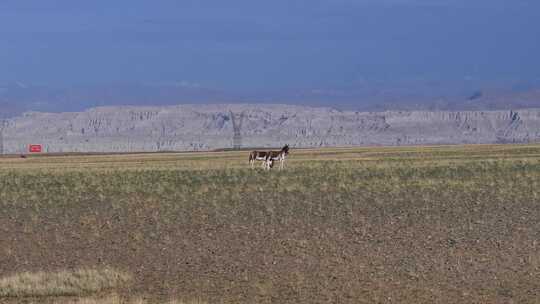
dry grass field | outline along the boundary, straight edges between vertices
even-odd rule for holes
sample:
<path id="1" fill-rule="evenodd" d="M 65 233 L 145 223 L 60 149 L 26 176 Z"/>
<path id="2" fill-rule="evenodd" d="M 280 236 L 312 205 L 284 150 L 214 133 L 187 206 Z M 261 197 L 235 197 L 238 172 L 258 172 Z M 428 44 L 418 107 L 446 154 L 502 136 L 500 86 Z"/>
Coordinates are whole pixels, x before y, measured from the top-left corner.
<path id="1" fill-rule="evenodd" d="M 247 152 L 177 153 L 113 155 L 73 155 L 14 157 L 0 158 L 0 303 L 540 303 L 540 145 L 477 145 L 473 146 L 388 147 L 292 150 L 285 171 L 250 170 Z M 103 274 L 104 269 L 115 269 L 114 282 L 95 281 L 93 275 Z M 86 276 L 76 275 L 87 268 Z"/>

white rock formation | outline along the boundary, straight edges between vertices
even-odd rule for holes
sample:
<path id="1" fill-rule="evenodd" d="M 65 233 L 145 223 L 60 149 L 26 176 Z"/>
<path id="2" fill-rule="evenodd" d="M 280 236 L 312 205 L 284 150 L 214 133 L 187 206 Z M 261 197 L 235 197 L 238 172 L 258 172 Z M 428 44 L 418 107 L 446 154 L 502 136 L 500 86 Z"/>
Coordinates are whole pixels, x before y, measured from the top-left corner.
<path id="1" fill-rule="evenodd" d="M 432 112 L 424 111 L 363 112 L 341 111 L 329 108 L 319 108 L 283 105 L 259 105 L 232 104 L 228 105 L 185 105 L 161 107 L 137 107 L 131 106 L 94 108 L 83 112 L 71 113 L 46 113 L 30 112 L 9 120 L 4 132 L 4 153 L 21 153 L 26 151 L 28 144 L 42 144 L 46 152 L 116 152 L 208 150 L 232 147 L 233 127 L 230 111 L 238 115 L 244 113 L 241 132 L 244 147 L 276 147 L 287 143 L 294 147 L 377 145 L 453 144 L 472 143 L 524 143 L 540 141 L 540 109 L 530 109 L 515 111 L 460 111 L 456 112 L 440 111 Z"/>

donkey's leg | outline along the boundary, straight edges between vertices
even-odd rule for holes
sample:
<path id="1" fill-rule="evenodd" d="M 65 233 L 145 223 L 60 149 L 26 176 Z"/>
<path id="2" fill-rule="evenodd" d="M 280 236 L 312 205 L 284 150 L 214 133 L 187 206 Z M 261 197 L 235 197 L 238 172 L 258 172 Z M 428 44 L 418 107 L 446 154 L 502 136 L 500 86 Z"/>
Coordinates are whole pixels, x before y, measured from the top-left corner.
<path id="1" fill-rule="evenodd" d="M 255 159 L 256 156 L 254 152 L 251 152 L 249 155 L 249 164 L 252 169 L 254 169 L 254 165 Z"/>
<path id="2" fill-rule="evenodd" d="M 271 169 L 273 166 L 273 161 L 274 160 L 270 159 L 265 162 L 266 164 L 266 170 L 271 170 Z"/>

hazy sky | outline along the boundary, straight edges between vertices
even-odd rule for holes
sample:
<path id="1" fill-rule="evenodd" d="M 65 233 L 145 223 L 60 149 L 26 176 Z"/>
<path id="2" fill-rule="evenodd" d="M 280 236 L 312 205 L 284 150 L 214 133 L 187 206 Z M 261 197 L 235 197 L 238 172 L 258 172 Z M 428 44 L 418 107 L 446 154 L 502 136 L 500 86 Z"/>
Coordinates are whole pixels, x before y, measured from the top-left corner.
<path id="1" fill-rule="evenodd" d="M 349 86 L 371 79 L 394 81 L 404 79 L 472 79 L 481 80 L 518 79 L 539 81 L 540 72 L 540 0 L 276 0 L 268 1 L 246 0 L 153 0 L 0 0 L 0 82 L 20 82 L 55 85 L 121 83 L 177 83 L 227 89 L 241 89 Z"/>

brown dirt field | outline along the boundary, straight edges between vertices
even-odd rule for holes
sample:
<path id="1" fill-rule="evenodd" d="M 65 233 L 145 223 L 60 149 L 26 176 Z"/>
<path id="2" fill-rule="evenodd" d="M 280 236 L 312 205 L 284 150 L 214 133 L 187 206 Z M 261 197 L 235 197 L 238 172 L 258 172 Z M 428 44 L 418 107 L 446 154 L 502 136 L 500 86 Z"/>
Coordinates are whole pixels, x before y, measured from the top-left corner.
<path id="1" fill-rule="evenodd" d="M 200 155 L 71 156 L 31 159 L 25 163 L 18 160 L 0 160 L 0 228 L 0 276 L 27 271 L 49 271 L 87 267 L 115 267 L 133 275 L 135 284 L 117 292 L 126 297 L 143 295 L 157 301 L 170 298 L 201 299 L 210 303 L 540 303 L 540 146 L 486 146 L 309 150 L 293 154 L 287 170 L 266 172 L 248 169 L 246 152 L 222 152 L 217 158 Z M 0 303 L 55 302 L 59 299 L 0 299 Z"/>

